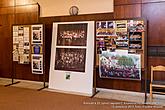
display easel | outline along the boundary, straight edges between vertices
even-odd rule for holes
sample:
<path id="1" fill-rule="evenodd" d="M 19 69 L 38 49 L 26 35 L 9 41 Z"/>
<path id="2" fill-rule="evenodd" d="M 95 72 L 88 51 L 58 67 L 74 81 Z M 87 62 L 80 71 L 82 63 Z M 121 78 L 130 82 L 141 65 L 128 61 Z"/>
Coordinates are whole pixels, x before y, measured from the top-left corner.
<path id="1" fill-rule="evenodd" d="M 142 70 L 144 77 L 143 77 L 144 79 L 141 80 L 141 85 L 144 84 L 144 86 L 143 90 L 142 90 L 144 93 L 144 103 L 148 102 L 147 101 L 147 65 L 148 67 L 147 62 L 147 30 L 146 26 L 147 28 L 147 23 L 145 19 L 141 18 L 135 18 L 131 19 L 122 19 L 108 20 L 110 21 L 117 22 L 115 21 L 126 20 L 140 20 L 144 21 L 144 25 L 145 31 L 142 36 L 144 36 L 144 39 L 143 37 L 141 44 L 142 42 L 142 49 L 137 49 L 136 52 L 141 54 L 142 58 L 141 64 L 142 64 L 141 70 Z M 97 74 L 98 64 L 99 66 L 98 61 L 95 61 L 94 71 L 94 91 L 95 89 L 94 94 L 92 97 L 94 97 L 99 91 L 96 90 L 96 82 L 95 80 L 98 78 L 96 77 L 98 73 Z M 95 60 L 97 60 L 98 56 L 96 51 L 95 54 Z M 97 43 L 95 43 L 95 52 L 98 48 L 97 47 Z M 97 25 L 95 22 L 96 26 L 96 31 L 97 29 Z M 142 80 L 144 80 L 144 83 L 143 83 L 142 82 Z M 96 32 L 95 35 L 97 36 Z M 130 41 L 128 41 L 129 43 L 130 43 Z M 95 40 L 96 42 L 96 37 Z M 99 20 L 98 22 L 100 22 Z M 106 20 L 105 22 L 107 22 Z M 129 45 L 131 44 L 129 44 L 127 44 Z M 129 50 L 129 47 L 128 48 Z"/>
<path id="2" fill-rule="evenodd" d="M 14 24 L 12 27 L 12 31 L 13 29 L 13 26 L 24 26 L 22 27 L 26 26 L 24 27 L 29 27 L 30 31 L 31 30 L 31 26 L 34 25 L 42 25 L 43 26 L 43 39 L 42 37 L 43 43 L 42 49 L 43 53 L 42 51 L 43 57 L 43 74 L 40 75 L 43 75 L 43 87 L 37 90 L 39 91 L 43 89 L 49 87 L 46 85 L 46 81 L 45 66 L 45 29 L 44 28 L 45 28 L 43 24 L 39 23 L 35 23 L 37 24 Z M 13 61 L 13 54 L 12 56 L 12 60 L 11 58 L 12 62 L 12 71 L 11 75 L 12 83 L 7 85 L 5 85 L 5 87 L 10 86 L 14 84 L 20 83 L 20 81 L 14 82 L 15 77 L 16 73 L 15 69 L 16 67 L 15 68 L 16 63 L 15 65 L 16 61 Z M 31 37 L 30 35 L 29 38 L 31 41 Z M 12 32 L 12 37 L 13 35 L 13 31 Z M 31 31 L 28 33 L 31 34 Z M 31 52 L 30 53 L 30 57 L 31 56 Z M 30 42 L 32 41 L 29 42 L 29 43 L 32 44 Z M 31 49 L 31 47 L 31 44 L 30 46 Z M 31 51 L 32 50 L 30 49 L 30 51 Z"/>

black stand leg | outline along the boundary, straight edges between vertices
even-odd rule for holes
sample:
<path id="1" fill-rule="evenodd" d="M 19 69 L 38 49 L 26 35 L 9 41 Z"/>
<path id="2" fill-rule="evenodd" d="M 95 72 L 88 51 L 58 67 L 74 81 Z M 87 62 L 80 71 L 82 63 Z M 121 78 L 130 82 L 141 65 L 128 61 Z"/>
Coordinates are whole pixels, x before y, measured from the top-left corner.
<path id="1" fill-rule="evenodd" d="M 96 91 L 90 98 L 96 97 L 94 96 L 100 92 L 101 91 Z"/>
<path id="2" fill-rule="evenodd" d="M 46 88 L 48 88 L 48 84 L 47 87 L 44 81 L 44 86 L 41 88 L 37 90 L 40 91 Z"/>
<path id="3" fill-rule="evenodd" d="M 144 102 L 146 105 L 147 101 L 147 70 L 145 68 L 145 98 Z"/>
<path id="4" fill-rule="evenodd" d="M 17 81 L 17 82 L 12 81 L 12 83 L 4 86 L 7 87 L 21 82 L 20 81 Z M 13 79 L 12 79 L 13 80 Z"/>

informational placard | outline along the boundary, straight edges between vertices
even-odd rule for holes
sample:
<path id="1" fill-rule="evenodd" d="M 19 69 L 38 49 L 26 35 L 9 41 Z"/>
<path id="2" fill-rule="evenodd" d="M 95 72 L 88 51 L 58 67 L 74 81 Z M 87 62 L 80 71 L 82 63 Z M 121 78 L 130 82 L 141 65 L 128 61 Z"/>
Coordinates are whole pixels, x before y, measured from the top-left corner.
<path id="1" fill-rule="evenodd" d="M 39 55 L 33 54 L 32 54 L 31 58 L 32 56 L 32 60 L 31 67 L 32 65 L 31 69 L 32 67 L 32 73 L 39 74 L 43 74 L 43 55 Z"/>
<path id="2" fill-rule="evenodd" d="M 34 44 L 42 44 L 43 42 L 43 25 L 32 25 L 31 30 L 32 28 L 31 32 L 32 30 L 31 35 L 31 43 Z"/>
<path id="3" fill-rule="evenodd" d="M 49 88 L 60 90 L 64 91 L 81 93 L 82 94 L 91 96 L 93 93 L 93 73 L 94 43 L 94 23 L 93 21 L 89 21 L 83 22 L 85 21 L 81 22 L 69 22 L 57 23 L 53 23 L 52 47 L 51 54 L 50 74 L 49 77 Z"/>

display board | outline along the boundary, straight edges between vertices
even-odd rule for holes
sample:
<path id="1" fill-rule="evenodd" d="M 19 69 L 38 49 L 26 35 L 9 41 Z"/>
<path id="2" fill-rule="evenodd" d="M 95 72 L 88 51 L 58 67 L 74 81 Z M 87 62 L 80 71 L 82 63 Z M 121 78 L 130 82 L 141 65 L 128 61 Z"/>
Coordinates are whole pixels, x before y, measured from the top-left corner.
<path id="1" fill-rule="evenodd" d="M 13 61 L 18 62 L 20 64 L 30 64 L 31 61 L 31 65 L 32 73 L 35 74 L 43 74 L 43 24 L 35 24 L 33 25 L 13 25 L 13 44 Z"/>
<path id="2" fill-rule="evenodd" d="M 82 94 L 91 96 L 93 93 L 93 76 L 94 48 L 94 22 L 92 21 L 85 21 L 87 22 L 81 21 L 83 22 L 69 22 L 57 23 L 53 23 L 52 46 L 51 53 L 51 62 L 50 67 L 49 84 L 49 88 L 65 91 L 81 93 Z"/>
<path id="3" fill-rule="evenodd" d="M 30 26 L 13 26 L 13 61 L 18 61 L 20 65 L 21 64 L 29 64 L 30 60 L 30 37 L 29 39 L 30 35 Z"/>
<path id="4" fill-rule="evenodd" d="M 107 78 L 133 80 L 141 80 L 141 69 L 144 68 L 145 46 L 145 27 L 144 20 L 140 19 L 130 19 L 128 20 L 122 20 L 102 21 L 97 21 L 96 24 L 96 47 L 97 51 L 96 60 L 97 66 L 99 66 L 99 70 L 100 78 Z"/>

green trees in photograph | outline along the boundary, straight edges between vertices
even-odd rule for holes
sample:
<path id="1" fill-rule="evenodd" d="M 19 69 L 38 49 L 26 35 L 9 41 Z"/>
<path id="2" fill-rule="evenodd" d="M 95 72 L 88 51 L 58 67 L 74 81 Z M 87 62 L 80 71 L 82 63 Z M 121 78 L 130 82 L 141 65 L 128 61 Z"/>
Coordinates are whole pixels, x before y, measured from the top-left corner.
<path id="1" fill-rule="evenodd" d="M 128 67 L 133 66 L 134 66 L 134 62 L 132 58 L 131 57 L 123 56 L 121 57 L 119 57 L 118 62 L 119 65 L 124 66 L 130 66 Z"/>

